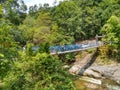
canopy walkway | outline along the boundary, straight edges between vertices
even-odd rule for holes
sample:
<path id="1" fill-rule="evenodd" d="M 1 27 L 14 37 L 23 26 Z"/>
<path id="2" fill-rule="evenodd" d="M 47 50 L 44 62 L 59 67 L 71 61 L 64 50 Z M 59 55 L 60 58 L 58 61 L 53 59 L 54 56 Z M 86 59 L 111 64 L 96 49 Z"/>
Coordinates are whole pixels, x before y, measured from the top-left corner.
<path id="1" fill-rule="evenodd" d="M 103 46 L 103 42 L 99 42 L 95 41 L 96 42 L 93 42 L 85 44 L 74 44 L 70 45 L 58 46 L 52 46 L 49 48 L 50 50 L 51 55 L 59 54 L 63 54 L 68 53 L 81 51 L 86 50 L 92 48 L 96 48 L 102 46 Z"/>

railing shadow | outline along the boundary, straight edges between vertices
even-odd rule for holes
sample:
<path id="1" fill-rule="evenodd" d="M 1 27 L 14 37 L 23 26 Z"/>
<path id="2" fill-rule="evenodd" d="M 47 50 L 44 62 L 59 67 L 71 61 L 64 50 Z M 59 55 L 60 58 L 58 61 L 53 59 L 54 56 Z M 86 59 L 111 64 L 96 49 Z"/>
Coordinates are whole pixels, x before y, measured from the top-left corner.
<path id="1" fill-rule="evenodd" d="M 78 74 L 82 76 L 86 69 L 88 69 L 95 61 L 98 55 L 97 49 L 96 52 L 91 56 L 93 57 L 89 60 L 90 61 L 86 63 L 80 70 Z"/>

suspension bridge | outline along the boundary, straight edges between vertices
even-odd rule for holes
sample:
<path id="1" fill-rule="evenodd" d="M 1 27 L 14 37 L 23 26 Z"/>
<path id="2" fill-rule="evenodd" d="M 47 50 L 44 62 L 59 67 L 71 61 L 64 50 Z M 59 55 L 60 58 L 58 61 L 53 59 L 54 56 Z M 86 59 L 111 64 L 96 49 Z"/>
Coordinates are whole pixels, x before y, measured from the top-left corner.
<path id="1" fill-rule="evenodd" d="M 59 55 L 60 54 L 64 54 L 69 53 L 82 51 L 87 50 L 92 48 L 96 48 L 104 45 L 104 43 L 102 41 L 98 41 L 98 38 L 102 38 L 104 36 L 100 36 L 96 35 L 96 38 L 95 36 L 96 40 L 92 42 L 88 42 L 83 44 L 76 44 L 64 45 L 60 46 L 62 45 L 54 46 L 50 46 L 49 49 L 51 55 L 55 55 L 58 54 Z M 32 48 L 34 52 L 35 51 L 36 51 L 40 48 L 37 46 L 35 46 Z"/>
<path id="2" fill-rule="evenodd" d="M 95 35 L 96 41 L 88 43 L 82 44 L 73 44 L 69 45 L 57 46 L 50 46 L 49 51 L 50 49 L 50 53 L 51 55 L 60 54 L 64 54 L 73 52 L 77 52 L 89 49 L 93 48 L 97 48 L 98 47 L 103 46 L 104 43 L 102 41 L 98 41 L 98 39 L 104 37 L 103 35 L 101 36 L 96 35 L 96 37 Z"/>
<path id="3" fill-rule="evenodd" d="M 90 43 L 84 44 L 73 44 L 69 45 L 57 46 L 52 46 L 49 48 L 50 52 L 51 55 L 62 54 L 70 53 L 73 52 L 77 52 L 89 49 L 93 48 L 97 48 L 98 47 L 103 46 L 103 42 L 101 42 L 95 41 Z"/>

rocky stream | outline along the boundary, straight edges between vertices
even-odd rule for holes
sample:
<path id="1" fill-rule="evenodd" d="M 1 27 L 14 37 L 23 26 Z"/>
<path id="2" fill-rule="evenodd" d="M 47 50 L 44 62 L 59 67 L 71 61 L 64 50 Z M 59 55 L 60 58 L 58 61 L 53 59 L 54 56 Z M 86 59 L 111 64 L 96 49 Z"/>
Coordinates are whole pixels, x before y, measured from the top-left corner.
<path id="1" fill-rule="evenodd" d="M 74 81 L 78 90 L 120 90 L 120 63 L 114 64 L 102 65 L 98 65 L 100 64 L 95 63 L 96 57 L 95 58 L 96 54 L 95 53 L 93 54 L 89 54 L 85 56 L 82 60 L 77 60 L 74 64 L 69 70 L 69 71 L 71 74 L 79 76 L 75 81 Z"/>

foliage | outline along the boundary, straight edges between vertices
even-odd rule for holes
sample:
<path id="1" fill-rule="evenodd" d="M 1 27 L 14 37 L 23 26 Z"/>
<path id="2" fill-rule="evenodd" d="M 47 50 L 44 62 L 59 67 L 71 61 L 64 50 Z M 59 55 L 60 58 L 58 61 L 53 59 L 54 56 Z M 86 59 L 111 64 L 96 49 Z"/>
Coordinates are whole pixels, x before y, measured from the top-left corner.
<path id="1" fill-rule="evenodd" d="M 68 53 L 63 55 L 62 55 L 59 57 L 63 60 L 62 61 L 68 64 L 70 64 L 75 61 L 75 58 L 76 54 L 74 53 Z"/>
<path id="2" fill-rule="evenodd" d="M 105 45 L 99 48 L 99 53 L 102 58 L 107 58 L 105 57 L 110 58 L 111 58 L 115 56 L 116 52 L 115 53 L 115 48 L 113 46 L 109 45 Z"/>
<path id="3" fill-rule="evenodd" d="M 119 18 L 115 16 L 111 16 L 110 18 L 104 26 L 103 25 L 102 31 L 106 36 L 103 40 L 103 41 L 107 41 L 107 43 L 110 43 L 113 48 L 112 48 L 111 52 L 114 52 L 112 53 L 116 52 L 114 56 L 113 54 L 114 57 L 115 55 L 118 60 L 120 57 L 119 58 L 120 46 L 120 19 Z"/>
<path id="4" fill-rule="evenodd" d="M 35 19 L 33 17 L 29 16 L 27 16 L 25 20 L 24 19 L 23 24 L 19 25 L 18 27 L 13 30 L 14 37 L 15 41 L 19 42 L 21 45 L 26 45 L 28 41 L 29 42 L 32 42 L 33 41 L 33 37 L 35 30 L 34 32 L 35 28 L 34 25 L 35 27 Z"/>
<path id="5" fill-rule="evenodd" d="M 56 22 L 59 28 L 59 31 L 60 33 L 65 35 L 66 37 L 64 38 L 69 38 L 67 39 L 71 38 L 71 37 L 76 39 L 76 37 L 77 39 L 79 35 L 83 33 L 84 32 L 82 32 L 77 19 L 79 19 L 80 22 L 79 16 L 80 16 L 78 12 L 80 11 L 76 4 L 72 1 L 66 1 L 61 3 L 60 4 L 58 7 L 56 7 L 52 14 L 54 22 Z"/>
<path id="6" fill-rule="evenodd" d="M 59 60 L 57 56 L 51 56 L 49 50 L 49 46 L 60 45 L 70 44 L 76 42 L 74 41 L 92 38 L 97 34 L 104 34 L 105 36 L 102 41 L 110 45 L 106 45 L 100 48 L 100 54 L 104 57 L 108 56 L 113 58 L 120 59 L 120 4 L 120 0 L 68 0 L 61 2 L 58 6 L 50 7 L 48 3 L 39 6 L 35 5 L 30 7 L 27 12 L 27 7 L 23 1 L 24 0 L 0 0 L 0 74 L 0 83 L 4 81 L 4 89 L 7 90 L 39 90 L 37 89 L 46 90 L 73 90 L 75 89 L 68 72 L 63 69 L 61 61 Z M 70 61 L 75 59 L 75 54 L 70 53 L 64 56 L 62 56 L 62 60 L 66 60 Z M 37 51 L 33 50 L 35 46 L 40 48 Z M 24 46 L 25 51 L 20 49 Z M 87 52 L 92 52 L 92 49 Z"/>
<path id="7" fill-rule="evenodd" d="M 16 42 L 13 40 L 11 33 L 12 26 L 11 26 L 6 22 L 4 21 L 6 20 L 1 20 L 0 23 L 0 69 L 1 67 L 0 72 L 1 72 L 0 79 L 6 75 L 9 70 L 10 70 L 12 66 L 11 65 L 12 61 L 16 59 L 18 55 L 17 50 Z"/>
<path id="8" fill-rule="evenodd" d="M 5 88 L 3 89 L 16 90 L 20 89 L 23 90 L 32 90 L 34 89 L 39 90 L 37 89 L 44 90 L 60 90 L 64 89 L 75 90 L 75 89 L 72 82 L 69 78 L 68 74 L 65 72 L 61 66 L 61 62 L 58 58 L 54 56 L 54 57 L 49 55 L 45 53 L 38 53 L 34 56 L 29 56 L 22 52 L 20 60 L 14 62 L 12 69 L 6 77 L 5 79 L 4 77 Z"/>
<path id="9" fill-rule="evenodd" d="M 4 18 L 10 20 L 10 22 L 14 24 L 14 25 L 18 25 L 21 24 L 24 19 L 25 19 L 26 15 L 27 6 L 25 4 L 22 0 L 4 0 L 2 3 L 2 5 L 4 13 L 2 14 L 4 14 Z"/>
<path id="10" fill-rule="evenodd" d="M 0 3 L 0 19 L 2 16 L 2 7 Z"/>
<path id="11" fill-rule="evenodd" d="M 14 52 L 13 55 L 11 53 L 15 51 L 16 45 L 16 43 L 13 38 L 11 32 L 12 26 L 8 24 L 5 20 L 1 20 L 0 27 L 0 47 L 1 51 L 0 49 L 1 53 L 3 53 L 6 57 L 11 58 L 12 58 L 12 55 L 14 58 Z"/>

